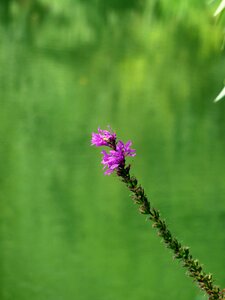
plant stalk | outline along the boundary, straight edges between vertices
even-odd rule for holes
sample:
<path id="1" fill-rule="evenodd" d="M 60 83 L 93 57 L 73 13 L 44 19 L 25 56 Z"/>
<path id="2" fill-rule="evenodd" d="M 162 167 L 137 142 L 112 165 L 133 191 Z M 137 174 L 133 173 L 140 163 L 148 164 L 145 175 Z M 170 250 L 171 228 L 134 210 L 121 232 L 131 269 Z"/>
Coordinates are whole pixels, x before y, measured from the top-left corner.
<path id="1" fill-rule="evenodd" d="M 213 284 L 212 275 L 204 272 L 202 266 L 197 259 L 194 259 L 190 252 L 189 247 L 183 246 L 181 244 L 172 234 L 168 228 L 164 220 L 162 220 L 159 211 L 151 207 L 149 200 L 148 200 L 143 188 L 138 184 L 138 180 L 134 176 L 130 176 L 130 166 L 121 165 L 117 170 L 117 174 L 122 180 L 126 185 L 131 192 L 133 192 L 131 196 L 135 203 L 139 205 L 139 210 L 142 214 L 149 215 L 149 219 L 153 222 L 153 227 L 158 231 L 158 235 L 162 238 L 167 248 L 171 249 L 174 254 L 174 258 L 182 262 L 183 267 L 187 269 L 188 276 L 192 277 L 197 284 L 198 284 L 199 288 L 207 294 L 210 300 L 221 300 L 225 299 L 225 290 L 221 291 L 219 287 Z"/>

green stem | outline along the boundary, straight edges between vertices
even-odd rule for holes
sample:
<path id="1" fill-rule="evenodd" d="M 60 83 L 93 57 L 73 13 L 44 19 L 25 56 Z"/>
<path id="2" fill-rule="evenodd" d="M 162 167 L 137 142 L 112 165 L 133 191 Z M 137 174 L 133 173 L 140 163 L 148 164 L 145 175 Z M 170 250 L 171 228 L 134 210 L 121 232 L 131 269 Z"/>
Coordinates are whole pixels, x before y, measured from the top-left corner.
<path id="1" fill-rule="evenodd" d="M 174 258 L 180 260 L 182 263 L 183 267 L 187 269 L 187 274 L 194 279 L 194 281 L 198 284 L 199 288 L 205 292 L 209 296 L 209 300 L 224 300 L 224 291 L 221 291 L 219 287 L 213 284 L 212 274 L 206 274 L 203 270 L 202 266 L 197 259 L 193 258 L 188 247 L 182 246 L 180 242 L 174 237 L 173 237 L 164 220 L 161 219 L 159 211 L 151 207 L 143 188 L 139 185 L 137 180 L 134 176 L 130 177 L 130 165 L 126 167 L 124 166 L 119 167 L 117 171 L 117 175 L 121 178 L 128 188 L 132 193 L 132 198 L 139 206 L 139 210 L 142 214 L 149 215 L 149 219 L 153 222 L 153 227 L 157 229 L 159 235 L 163 240 L 167 248 L 171 249 L 174 254 Z"/>

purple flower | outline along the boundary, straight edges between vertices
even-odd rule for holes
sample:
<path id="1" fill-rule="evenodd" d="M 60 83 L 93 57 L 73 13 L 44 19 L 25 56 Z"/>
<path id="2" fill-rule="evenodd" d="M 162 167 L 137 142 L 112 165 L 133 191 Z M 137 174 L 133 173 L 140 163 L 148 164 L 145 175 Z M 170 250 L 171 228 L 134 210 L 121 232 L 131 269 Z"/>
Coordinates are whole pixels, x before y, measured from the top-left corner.
<path id="1" fill-rule="evenodd" d="M 136 155 L 136 151 L 135 150 L 130 148 L 130 147 L 132 144 L 131 140 L 130 142 L 129 140 L 125 145 L 122 141 L 118 141 L 117 145 L 116 146 L 116 150 L 123 153 L 125 158 L 127 156 L 132 156 L 132 157 Z"/>
<path id="2" fill-rule="evenodd" d="M 104 149 L 101 153 L 103 154 L 102 163 L 104 165 L 104 169 L 106 169 L 105 173 L 103 174 L 108 175 L 109 175 L 115 170 L 121 168 L 122 170 L 125 166 L 125 159 L 128 155 L 132 157 L 136 155 L 136 151 L 135 150 L 130 148 L 132 144 L 130 140 L 125 144 L 121 141 L 116 142 L 116 135 L 109 127 L 109 131 L 107 130 L 102 130 L 98 127 L 98 133 L 92 133 L 91 145 L 94 145 L 98 147 L 103 146 L 107 146 L 111 148 L 111 149 L 108 154 Z"/>
<path id="3" fill-rule="evenodd" d="M 102 164 L 104 165 L 104 169 L 107 168 L 107 169 L 104 173 L 105 175 L 109 175 L 116 169 L 120 166 L 124 165 L 125 162 L 123 153 L 118 151 L 112 150 L 108 153 L 104 150 L 101 152 L 103 155 Z"/>
<path id="4" fill-rule="evenodd" d="M 116 150 L 112 150 L 107 153 L 104 149 L 101 153 L 103 154 L 102 164 L 104 165 L 104 169 L 107 168 L 108 168 L 105 172 L 104 174 L 106 175 L 110 175 L 114 170 L 119 168 L 120 167 L 124 167 L 125 165 L 125 157 L 128 156 L 134 156 L 136 155 L 135 150 L 130 148 L 131 144 L 132 144 L 131 141 L 129 141 L 124 145 L 125 144 L 121 141 L 118 141 L 117 145 L 116 146 Z"/>
<path id="5" fill-rule="evenodd" d="M 101 146 L 107 146 L 111 147 L 115 145 L 116 139 L 116 134 L 112 132 L 105 130 L 101 130 L 99 127 L 98 129 L 98 133 L 92 133 L 91 145 L 94 145 L 98 147 Z"/>

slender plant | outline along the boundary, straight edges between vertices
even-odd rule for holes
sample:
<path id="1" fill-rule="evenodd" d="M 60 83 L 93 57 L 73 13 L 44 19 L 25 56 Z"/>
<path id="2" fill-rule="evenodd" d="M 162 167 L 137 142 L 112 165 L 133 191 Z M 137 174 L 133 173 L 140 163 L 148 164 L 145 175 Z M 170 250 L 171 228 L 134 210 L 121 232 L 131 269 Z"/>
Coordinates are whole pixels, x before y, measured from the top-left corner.
<path id="1" fill-rule="evenodd" d="M 91 144 L 98 147 L 105 146 L 109 148 L 108 152 L 104 150 L 101 152 L 103 155 L 102 162 L 105 170 L 104 175 L 111 175 L 114 171 L 125 184 L 132 194 L 131 196 L 133 200 L 139 207 L 139 213 L 150 216 L 148 217 L 153 223 L 153 227 L 157 229 L 158 234 L 164 242 L 167 248 L 171 249 L 174 255 L 174 258 L 182 262 L 183 267 L 187 269 L 187 274 L 192 277 L 202 291 L 203 290 L 208 296 L 208 300 L 225 300 L 225 290 L 222 291 L 218 286 L 214 285 L 212 275 L 204 272 L 202 266 L 197 259 L 194 259 L 190 252 L 189 247 L 183 246 L 172 234 L 168 228 L 166 222 L 162 219 L 158 210 L 152 207 L 142 187 L 138 182 L 137 178 L 130 175 L 131 164 L 126 165 L 126 156 L 135 156 L 137 152 L 133 149 L 131 149 L 132 142 L 128 141 L 125 145 L 121 140 L 117 141 L 117 136 L 109 127 L 109 130 L 102 130 L 98 127 L 98 133 L 92 133 Z"/>

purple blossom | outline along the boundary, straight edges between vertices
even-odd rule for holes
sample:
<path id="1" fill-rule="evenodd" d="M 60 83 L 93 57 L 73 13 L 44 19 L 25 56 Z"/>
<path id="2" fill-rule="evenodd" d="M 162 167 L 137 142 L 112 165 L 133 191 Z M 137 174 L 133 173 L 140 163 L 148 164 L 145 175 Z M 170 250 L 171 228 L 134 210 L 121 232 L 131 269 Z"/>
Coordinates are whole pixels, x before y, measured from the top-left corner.
<path id="1" fill-rule="evenodd" d="M 131 141 L 128 141 L 125 145 L 122 141 L 118 141 L 117 145 L 116 146 L 116 150 L 110 150 L 108 154 L 104 149 L 101 153 L 103 154 L 102 164 L 104 165 L 104 169 L 107 168 L 108 168 L 105 172 L 104 174 L 106 175 L 110 175 L 114 170 L 119 168 L 120 167 L 124 167 L 125 165 L 125 157 L 128 156 L 134 156 L 136 155 L 136 151 L 135 150 L 130 148 L 131 144 L 132 144 Z"/>
<path id="2" fill-rule="evenodd" d="M 131 140 L 130 142 L 129 140 L 125 145 L 122 141 L 118 141 L 117 145 L 116 146 L 116 150 L 122 152 L 124 155 L 124 157 L 128 156 L 132 156 L 132 157 L 136 155 L 136 151 L 135 150 L 130 148 L 130 147 L 132 144 Z"/>
<path id="3" fill-rule="evenodd" d="M 102 164 L 104 165 L 104 169 L 107 168 L 108 168 L 104 173 L 105 175 L 109 175 L 116 169 L 120 166 L 124 165 L 124 157 L 123 153 L 118 151 L 112 150 L 108 153 L 104 150 L 101 152 L 103 155 Z"/>
<path id="4" fill-rule="evenodd" d="M 92 133 L 91 145 L 94 145 L 98 147 L 101 146 L 107 146 L 112 147 L 112 145 L 115 145 L 116 139 L 116 134 L 112 132 L 105 130 L 101 130 L 99 127 L 98 129 L 98 133 Z"/>
<path id="5" fill-rule="evenodd" d="M 115 170 L 119 168 L 124 168 L 125 166 L 125 159 L 128 155 L 132 157 L 136 155 L 136 151 L 135 150 L 130 148 L 132 144 L 130 140 L 125 144 L 121 141 L 116 142 L 116 135 L 109 127 L 110 131 L 104 130 L 100 130 L 102 129 L 98 128 L 98 133 L 92 133 L 91 145 L 94 145 L 98 147 L 103 146 L 107 146 L 113 149 L 108 152 L 107 153 L 104 149 L 101 153 L 103 154 L 102 162 L 101 162 L 106 170 L 104 174 L 106 175 L 110 175 Z"/>

